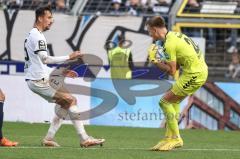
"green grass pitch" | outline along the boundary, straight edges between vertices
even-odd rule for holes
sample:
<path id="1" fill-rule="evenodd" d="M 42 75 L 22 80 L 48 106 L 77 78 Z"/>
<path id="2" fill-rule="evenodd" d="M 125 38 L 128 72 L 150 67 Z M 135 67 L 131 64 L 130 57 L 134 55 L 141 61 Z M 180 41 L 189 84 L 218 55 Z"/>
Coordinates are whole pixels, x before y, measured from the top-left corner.
<path id="1" fill-rule="evenodd" d="M 175 159 L 240 159 L 240 133 L 236 131 L 217 131 L 195 130 L 183 130 L 181 131 L 184 142 L 184 147 L 170 152 L 157 152 L 149 151 L 149 148 L 155 145 L 164 134 L 164 129 L 139 128 L 119 127 L 95 126 L 86 126 L 87 132 L 93 136 L 106 138 L 106 142 L 103 147 L 98 146 L 90 148 L 80 148 L 78 138 L 72 125 L 63 125 L 57 134 L 56 139 L 61 146 L 60 148 L 49 148 L 41 147 L 40 142 L 42 138 L 48 130 L 48 124 L 34 124 L 15 122 L 17 123 L 5 122 L 3 131 L 6 137 L 13 140 L 17 140 L 21 144 L 15 148 L 8 148 L 0 147 L 0 159 Z"/>

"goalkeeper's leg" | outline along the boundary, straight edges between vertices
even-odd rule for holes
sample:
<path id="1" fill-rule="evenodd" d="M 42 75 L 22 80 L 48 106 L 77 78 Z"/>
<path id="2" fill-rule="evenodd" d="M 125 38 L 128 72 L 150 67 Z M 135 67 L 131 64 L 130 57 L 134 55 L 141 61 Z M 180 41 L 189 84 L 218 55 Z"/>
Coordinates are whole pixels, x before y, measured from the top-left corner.
<path id="1" fill-rule="evenodd" d="M 180 104 L 178 103 L 172 103 L 172 105 L 176 113 L 176 115 L 175 115 L 177 122 L 179 120 L 180 112 Z M 166 127 L 165 138 L 172 138 L 173 137 L 173 133 L 169 127 L 169 126 L 166 122 Z"/>
<path id="2" fill-rule="evenodd" d="M 178 148 L 183 146 L 183 141 L 181 137 L 180 138 L 180 133 L 177 137 L 176 133 L 175 135 L 173 130 L 172 132 L 170 128 L 169 129 L 170 133 L 168 134 L 172 134 L 171 138 L 168 141 L 161 145 L 162 146 L 158 149 L 161 151 L 166 151 L 170 150 L 174 148 Z M 176 121 L 178 124 L 180 113 L 179 113 L 180 111 L 180 104 L 178 103 L 172 103 L 172 105 L 176 113 L 175 116 Z M 179 127 L 178 130 L 179 132 Z"/>
<path id="3" fill-rule="evenodd" d="M 181 138 L 179 132 L 178 123 L 180 108 L 179 100 L 180 101 L 184 98 L 186 97 L 182 96 L 177 96 L 170 91 L 166 93 L 163 99 L 161 99 L 159 104 L 163 111 L 165 115 L 166 119 L 166 129 L 165 138 L 158 143 L 157 145 L 152 148 L 152 150 L 170 150 L 174 148 L 183 146 L 183 142 Z M 167 102 L 170 101 L 172 102 Z"/>
<path id="4" fill-rule="evenodd" d="M 181 135 L 179 135 L 178 123 L 175 117 L 176 115 L 175 109 L 174 109 L 172 104 L 167 102 L 163 99 L 161 99 L 159 104 L 163 111 L 165 115 L 166 121 L 166 135 L 164 139 L 162 140 L 156 145 L 151 149 L 154 150 L 158 150 L 168 142 L 171 141 L 171 138 L 177 136 L 177 137 Z"/>
<path id="5" fill-rule="evenodd" d="M 172 136 L 172 132 L 171 129 L 170 129 L 168 124 L 166 122 L 166 128 L 165 137 L 161 140 L 153 147 L 152 146 L 151 150 L 158 151 L 161 146 L 162 146 L 171 140 Z"/>
<path id="6" fill-rule="evenodd" d="M 173 106 L 173 104 L 168 102 L 163 99 L 160 101 L 160 105 L 163 110 L 165 114 L 167 123 L 171 132 L 172 132 L 172 138 L 169 140 L 163 145 L 158 149 L 161 151 L 166 151 L 171 150 L 177 147 L 181 147 L 183 144 L 182 140 L 180 136 L 177 117 L 178 116 Z"/>

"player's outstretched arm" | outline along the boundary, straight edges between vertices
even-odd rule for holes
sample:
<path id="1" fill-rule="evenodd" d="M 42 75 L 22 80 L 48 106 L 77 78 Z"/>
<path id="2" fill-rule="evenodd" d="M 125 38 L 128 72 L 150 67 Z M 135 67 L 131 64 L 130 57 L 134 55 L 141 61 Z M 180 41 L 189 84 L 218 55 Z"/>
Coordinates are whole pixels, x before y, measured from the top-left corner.
<path id="1" fill-rule="evenodd" d="M 38 54 L 40 58 L 44 64 L 51 64 L 62 63 L 68 60 L 72 60 L 80 58 L 83 56 L 80 52 L 81 51 L 76 51 L 67 56 L 51 56 L 47 55 L 47 52 L 45 51 L 40 51 Z"/>

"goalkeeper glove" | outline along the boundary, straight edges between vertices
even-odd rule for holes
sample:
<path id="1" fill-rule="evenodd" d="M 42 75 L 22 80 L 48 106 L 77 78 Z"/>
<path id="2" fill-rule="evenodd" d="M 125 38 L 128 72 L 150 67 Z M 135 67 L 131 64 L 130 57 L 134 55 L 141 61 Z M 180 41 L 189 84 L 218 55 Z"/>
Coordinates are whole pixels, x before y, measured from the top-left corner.
<path id="1" fill-rule="evenodd" d="M 157 61 L 156 56 L 158 50 L 158 46 L 155 44 L 151 44 L 149 48 L 148 49 L 148 56 L 150 61 L 152 61 L 150 62 L 154 61 L 152 62 Z"/>

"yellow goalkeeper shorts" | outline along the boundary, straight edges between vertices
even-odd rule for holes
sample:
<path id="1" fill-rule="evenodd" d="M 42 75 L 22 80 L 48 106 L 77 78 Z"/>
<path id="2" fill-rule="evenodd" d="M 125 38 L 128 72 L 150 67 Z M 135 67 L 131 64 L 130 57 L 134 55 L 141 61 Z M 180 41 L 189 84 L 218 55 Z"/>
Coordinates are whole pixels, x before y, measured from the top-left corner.
<path id="1" fill-rule="evenodd" d="M 197 73 L 185 75 L 184 74 L 180 76 L 178 80 L 173 85 L 171 89 L 171 90 L 175 95 L 182 96 L 187 96 L 192 94 L 198 90 L 206 81 L 208 76 L 208 70 L 206 70 L 199 73 Z"/>

